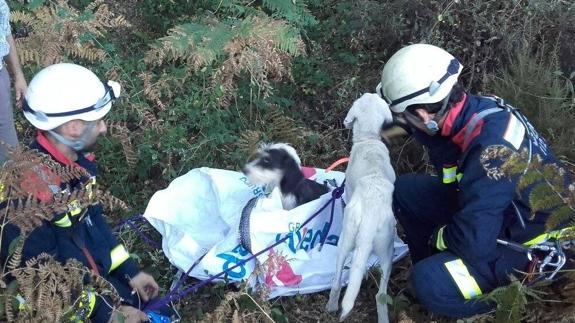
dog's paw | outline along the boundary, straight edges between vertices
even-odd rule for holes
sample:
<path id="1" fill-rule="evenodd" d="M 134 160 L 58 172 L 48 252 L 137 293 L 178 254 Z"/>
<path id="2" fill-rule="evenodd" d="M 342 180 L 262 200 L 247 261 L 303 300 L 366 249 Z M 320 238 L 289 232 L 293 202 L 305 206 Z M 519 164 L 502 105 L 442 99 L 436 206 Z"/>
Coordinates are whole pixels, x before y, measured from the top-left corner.
<path id="1" fill-rule="evenodd" d="M 342 313 L 339 318 L 339 322 L 343 322 L 349 315 L 349 311 L 348 313 Z"/>
<path id="2" fill-rule="evenodd" d="M 340 322 L 344 321 L 350 314 L 352 309 L 353 309 L 353 304 L 350 306 L 346 306 L 345 302 L 346 301 L 342 302 L 342 311 L 340 316 L 339 319 Z"/>

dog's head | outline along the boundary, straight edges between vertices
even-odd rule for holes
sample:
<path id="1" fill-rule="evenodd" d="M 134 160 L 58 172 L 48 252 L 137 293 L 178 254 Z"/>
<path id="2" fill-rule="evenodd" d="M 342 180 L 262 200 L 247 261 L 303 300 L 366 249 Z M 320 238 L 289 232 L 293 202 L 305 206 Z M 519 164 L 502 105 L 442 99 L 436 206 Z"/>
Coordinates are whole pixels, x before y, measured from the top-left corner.
<path id="1" fill-rule="evenodd" d="M 374 133 L 380 134 L 379 133 L 383 125 L 393 122 L 393 118 L 392 113 L 387 103 L 376 94 L 366 93 L 354 102 L 344 120 L 344 126 L 348 129 L 360 127 L 361 132 Z"/>
<path id="2" fill-rule="evenodd" d="M 260 186 L 267 185 L 277 186 L 287 171 L 299 171 L 301 163 L 301 161 L 295 149 L 288 144 L 284 143 L 274 143 L 272 144 L 262 144 L 258 150 L 254 159 L 245 165 L 242 170 L 252 184 Z"/>

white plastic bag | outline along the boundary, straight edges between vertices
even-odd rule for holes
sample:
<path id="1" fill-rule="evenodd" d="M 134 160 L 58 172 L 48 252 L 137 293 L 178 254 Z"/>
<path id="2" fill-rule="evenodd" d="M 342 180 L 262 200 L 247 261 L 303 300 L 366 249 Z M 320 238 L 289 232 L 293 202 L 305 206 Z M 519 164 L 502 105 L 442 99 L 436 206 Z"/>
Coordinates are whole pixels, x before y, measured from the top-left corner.
<path id="1" fill-rule="evenodd" d="M 257 263 L 262 264 L 259 276 L 252 275 L 256 266 L 256 259 L 252 260 L 227 273 L 226 279 L 233 281 L 249 280 L 249 284 L 264 283 L 269 287 L 271 297 L 315 292 L 329 288 L 334 275 L 338 241 L 342 223 L 343 206 L 341 198 L 335 201 L 333 207 L 333 222 L 329 225 L 332 206 L 328 205 L 304 227 L 300 226 L 331 199 L 332 194 L 328 193 L 315 200 L 288 211 L 282 209 L 278 190 L 266 197 L 262 189 L 250 184 L 244 174 L 238 172 L 207 168 L 197 168 L 174 180 L 166 189 L 156 192 L 151 199 L 144 214 L 147 219 L 162 235 L 162 248 L 172 264 L 185 272 L 197 261 L 202 258 L 189 275 L 203 280 L 228 269 L 266 248 L 288 235 L 287 240 L 257 257 Z M 304 168 L 304 174 L 322 184 L 326 179 L 340 186 L 344 179 L 344 173 L 334 171 L 326 173 L 322 169 Z M 248 218 L 248 235 L 240 239 L 240 221 L 242 212 L 248 201 L 260 195 Z M 407 247 L 396 236 L 394 261 L 407 254 Z M 249 246 L 243 247 L 240 241 L 249 241 Z M 373 255 L 369 264 L 375 264 L 377 258 Z M 321 252 L 320 243 L 325 240 Z M 343 281 L 347 281 L 346 270 Z"/>

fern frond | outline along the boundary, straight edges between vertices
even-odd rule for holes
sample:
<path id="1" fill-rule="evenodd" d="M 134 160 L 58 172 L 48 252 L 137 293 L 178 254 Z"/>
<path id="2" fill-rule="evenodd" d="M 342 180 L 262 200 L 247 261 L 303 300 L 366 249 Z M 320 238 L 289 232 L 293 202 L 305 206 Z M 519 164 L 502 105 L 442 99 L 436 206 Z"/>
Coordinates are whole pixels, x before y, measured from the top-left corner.
<path id="1" fill-rule="evenodd" d="M 67 321 L 73 317 L 79 308 L 73 305 L 78 305 L 77 300 L 84 291 L 91 289 L 98 293 L 105 295 L 110 295 L 113 302 L 112 306 L 118 306 L 119 298 L 111 285 L 102 278 L 95 278 L 91 271 L 76 260 L 70 259 L 64 264 L 59 263 L 51 255 L 41 254 L 25 263 L 25 267 L 13 269 L 10 272 L 18 284 L 18 292 L 25 300 L 26 310 L 18 312 L 18 320 L 24 322 L 34 322 L 47 321 L 52 322 Z M 7 312 L 8 319 L 12 315 Z M 83 304 L 89 304 L 85 300 Z"/>
<path id="2" fill-rule="evenodd" d="M 157 118 L 155 114 L 146 107 L 142 105 L 130 104 L 129 106 L 140 118 L 139 126 L 148 129 L 154 129 L 157 133 L 161 133 L 164 131 L 163 120 Z"/>
<path id="3" fill-rule="evenodd" d="M 266 115 L 264 119 L 266 121 L 263 123 L 270 125 L 269 127 L 270 131 L 269 136 L 271 140 L 281 142 L 287 142 L 297 146 L 301 139 L 301 135 L 302 129 L 296 125 L 295 120 L 287 116 L 278 109 L 276 108 Z"/>
<path id="4" fill-rule="evenodd" d="M 15 248 L 8 262 L 7 267 L 9 271 L 13 270 L 17 268 L 21 265 L 22 259 L 22 252 L 24 244 L 24 239 L 17 239 Z"/>
<path id="5" fill-rule="evenodd" d="M 555 210 L 551 213 L 548 219 L 545 224 L 546 230 L 550 231 L 558 229 L 560 225 L 564 225 L 568 220 L 572 219 L 573 215 L 573 211 L 566 205 L 564 205 Z"/>
<path id="6" fill-rule="evenodd" d="M 251 156 L 256 150 L 262 138 L 261 131 L 247 130 L 242 133 L 236 144 L 237 149 L 241 151 L 245 156 Z"/>
<path id="7" fill-rule="evenodd" d="M 205 19 L 198 23 L 189 23 L 177 26 L 168 31 L 168 36 L 159 39 L 157 44 L 152 46 L 152 50 L 147 53 L 145 59 L 146 63 L 153 65 L 160 65 L 168 61 L 182 61 L 189 66 L 191 70 L 195 70 L 206 65 L 212 64 L 219 57 L 224 55 L 223 49 L 225 44 L 231 40 L 234 34 L 230 23 L 220 22 L 214 19 Z"/>
<path id="8" fill-rule="evenodd" d="M 269 9 L 273 12 L 274 16 L 282 18 L 294 25 L 300 27 L 309 27 L 317 24 L 315 17 L 307 8 L 304 1 L 282 0 L 263 0 L 262 2 L 265 7 Z"/>
<path id="9" fill-rule="evenodd" d="M 110 130 L 110 134 L 119 141 L 122 146 L 123 152 L 128 166 L 131 168 L 135 167 L 138 161 L 138 157 L 131 142 L 129 129 L 125 125 L 117 123 L 109 125 Z"/>
<path id="10" fill-rule="evenodd" d="M 532 170 L 528 170 L 523 176 L 522 175 L 518 182 L 517 189 L 519 191 L 521 191 L 532 185 L 537 182 L 540 182 L 541 180 L 540 174 L 537 172 Z"/>
<path id="11" fill-rule="evenodd" d="M 118 16 L 109 10 L 107 4 L 100 0 L 92 2 L 88 7 L 81 12 L 69 5 L 67 1 L 61 0 L 59 1 L 50 1 L 29 12 L 13 12 L 11 16 L 12 21 L 23 24 L 28 31 L 27 37 L 18 38 L 18 43 L 20 60 L 24 63 L 29 63 L 39 64 L 44 66 L 63 61 L 69 58 L 77 58 L 89 61 L 102 61 L 106 55 L 105 51 L 97 46 L 94 38 L 103 36 L 107 30 L 129 26 L 129 24 L 122 16 Z"/>
<path id="12" fill-rule="evenodd" d="M 563 202 L 560 196 L 558 196 L 550 186 L 546 185 L 538 185 L 530 192 L 529 199 L 530 206 L 533 212 L 549 210 L 562 204 Z"/>
<path id="13" fill-rule="evenodd" d="M 516 322 L 521 322 L 522 315 L 525 311 L 528 297 L 540 299 L 540 292 L 522 284 L 519 280 L 512 276 L 511 277 L 511 282 L 509 285 L 497 288 L 485 295 L 482 295 L 478 301 L 494 301 L 497 305 L 495 316 L 495 322 L 499 323 Z"/>
<path id="14" fill-rule="evenodd" d="M 529 156 L 525 149 L 517 153 L 506 147 L 500 146 L 489 146 L 481 155 L 480 162 L 490 177 L 498 180 L 506 176 L 519 176 L 518 184 L 516 188 L 519 195 L 528 191 L 528 200 L 532 215 L 531 220 L 540 211 L 551 212 L 546 224 L 547 230 L 551 230 L 565 224 L 570 219 L 575 221 L 575 185 L 572 181 L 572 175 L 565 168 L 553 163 L 544 164 L 542 157 L 536 154 L 532 156 L 531 162 L 525 173 Z M 502 165 L 500 159 L 504 160 Z"/>
<path id="15" fill-rule="evenodd" d="M 115 211 L 119 210 L 128 211 L 130 208 L 125 202 L 111 194 L 111 193 L 107 191 L 103 193 L 102 192 L 100 202 L 104 208 L 106 210 L 111 211 Z"/>
<path id="16" fill-rule="evenodd" d="M 236 19 L 218 20 L 212 17 L 199 19 L 197 21 L 177 26 L 168 32 L 168 36 L 161 38 L 146 55 L 145 60 L 148 64 L 158 66 L 169 62 L 187 65 L 189 74 L 204 67 L 219 64 L 212 78 L 212 87 L 223 94 L 220 100 L 221 105 L 225 106 L 229 105 L 231 98 L 235 95 L 237 78 L 244 73 L 248 75 L 251 85 L 257 88 L 260 94 L 266 97 L 270 95 L 272 88 L 270 81 L 285 79 L 291 79 L 290 66 L 293 57 L 304 53 L 304 45 L 297 30 L 284 21 L 258 16 L 249 16 L 242 20 Z M 152 90 L 151 77 L 148 73 L 141 76 L 145 84 L 145 93 L 153 96 L 155 100 L 161 96 Z"/>

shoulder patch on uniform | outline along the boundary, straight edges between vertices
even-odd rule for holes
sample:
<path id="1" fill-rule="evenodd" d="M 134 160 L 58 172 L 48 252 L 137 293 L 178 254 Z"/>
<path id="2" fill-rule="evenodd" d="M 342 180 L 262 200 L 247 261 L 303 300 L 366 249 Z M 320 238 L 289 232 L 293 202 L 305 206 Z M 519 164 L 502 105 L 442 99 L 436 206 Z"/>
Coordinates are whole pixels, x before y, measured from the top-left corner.
<path id="1" fill-rule="evenodd" d="M 517 117 L 510 113 L 509 121 L 506 129 L 504 133 L 503 139 L 510 143 L 515 149 L 519 149 L 523 140 L 526 130 L 523 124 L 519 121 Z"/>

